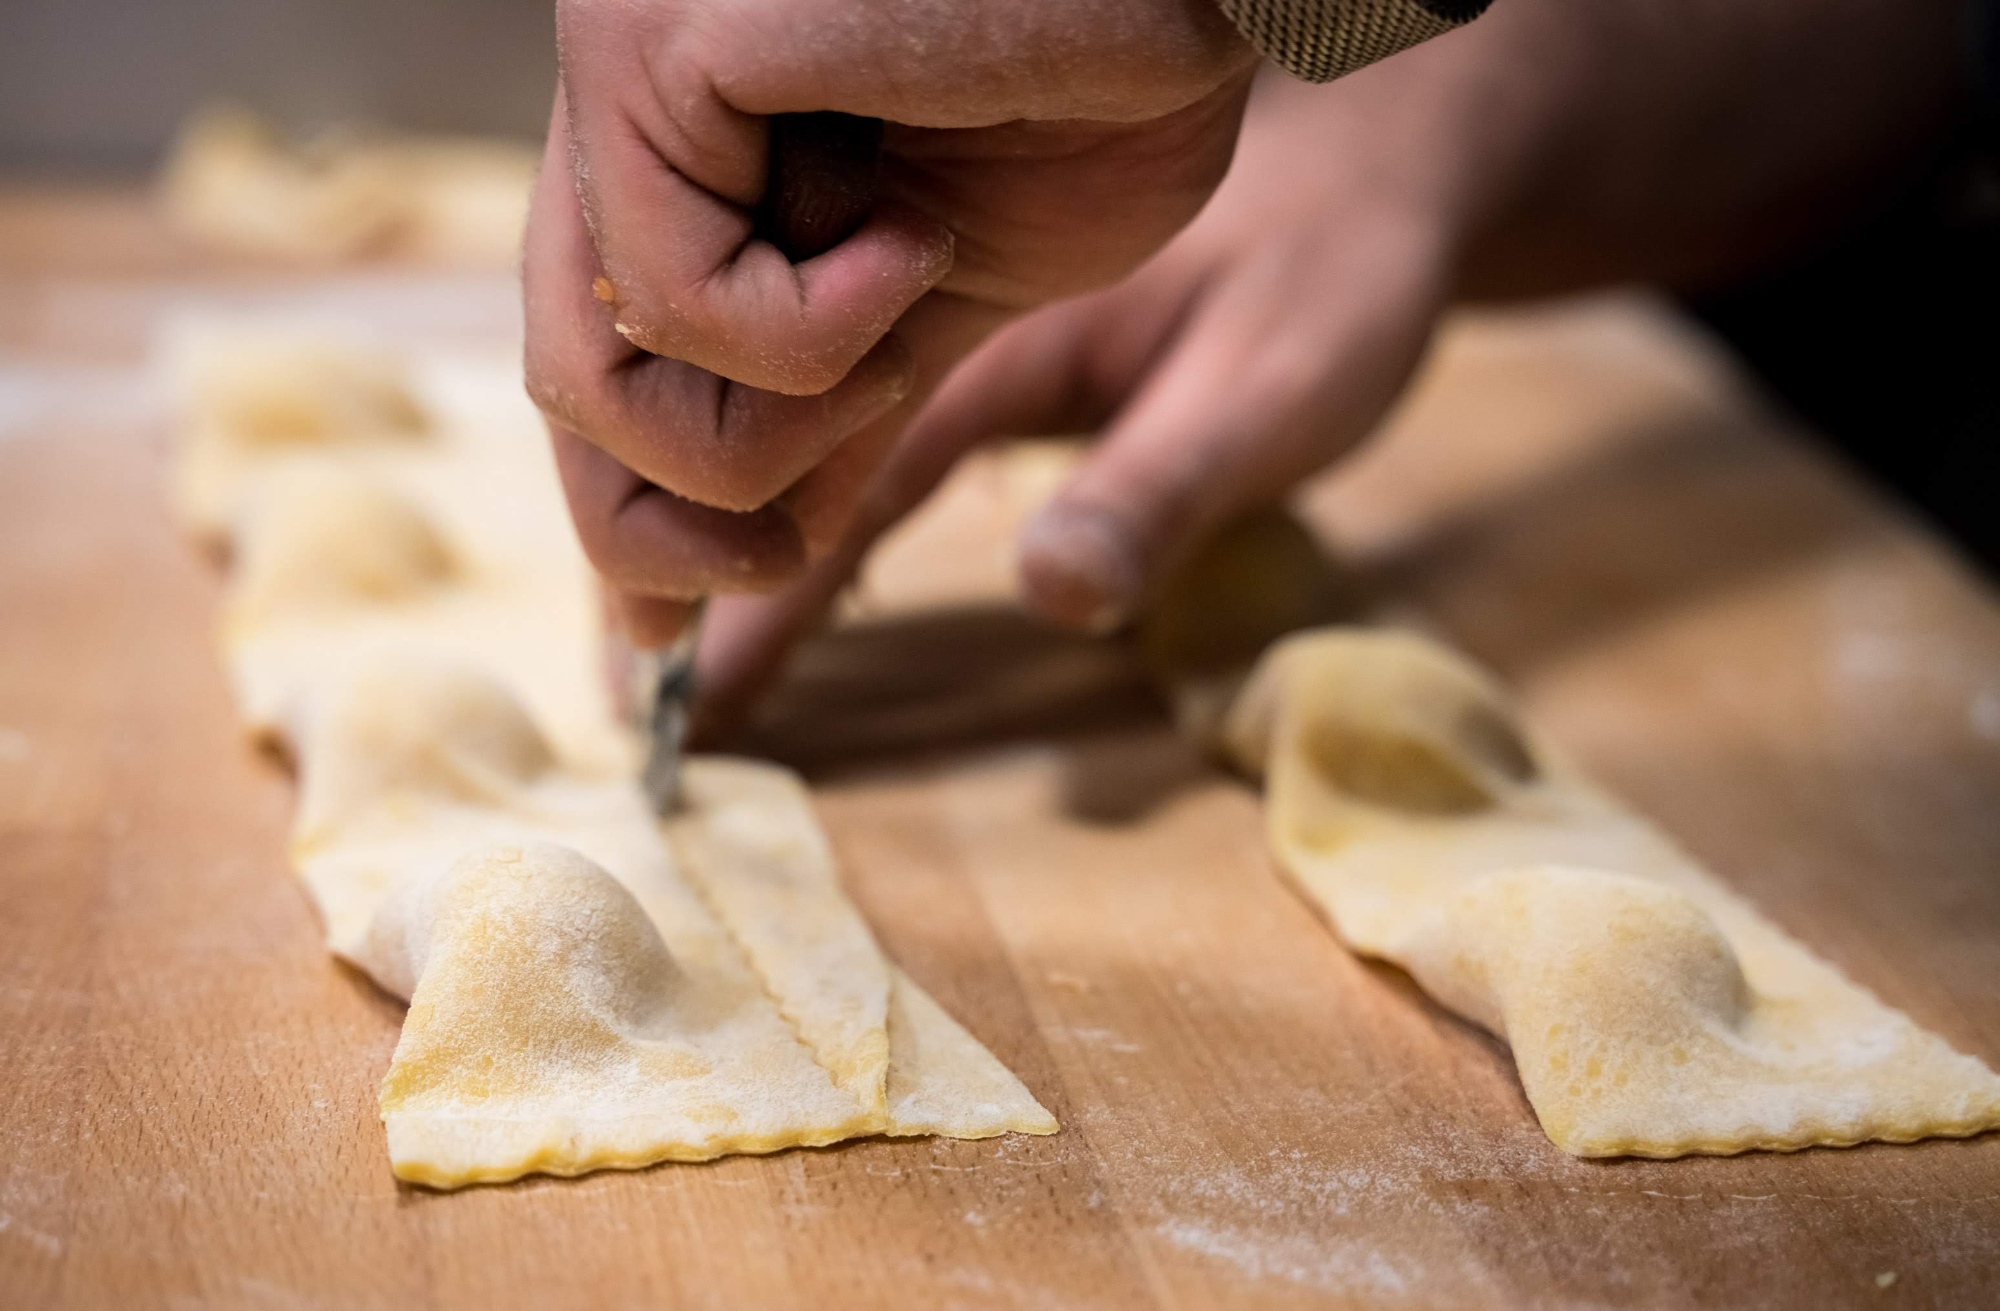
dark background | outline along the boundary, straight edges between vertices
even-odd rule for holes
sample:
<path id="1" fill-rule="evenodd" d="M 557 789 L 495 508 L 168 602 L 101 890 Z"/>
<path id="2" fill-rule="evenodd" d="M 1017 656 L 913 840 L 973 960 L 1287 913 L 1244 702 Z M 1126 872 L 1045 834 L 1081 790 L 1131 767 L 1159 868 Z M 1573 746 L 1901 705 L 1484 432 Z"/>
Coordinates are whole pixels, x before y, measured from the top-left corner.
<path id="1" fill-rule="evenodd" d="M 1908 179 L 1875 208 L 1850 218 L 1832 239 L 1691 307 L 1736 349 L 1771 391 L 1829 439 L 1853 464 L 1931 522 L 1992 578 L 2000 578 L 2000 114 L 1973 105 L 1960 125 L 1913 162 Z"/>

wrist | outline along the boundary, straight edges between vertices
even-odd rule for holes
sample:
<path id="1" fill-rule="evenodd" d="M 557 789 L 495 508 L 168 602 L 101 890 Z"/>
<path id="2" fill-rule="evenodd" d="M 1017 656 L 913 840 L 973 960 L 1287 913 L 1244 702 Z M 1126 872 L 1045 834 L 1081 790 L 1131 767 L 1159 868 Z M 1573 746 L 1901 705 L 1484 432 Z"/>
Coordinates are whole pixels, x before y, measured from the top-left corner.
<path id="1" fill-rule="evenodd" d="M 1588 98 L 1593 74 L 1589 51 L 1593 21 L 1566 0 L 1510 0 L 1469 25 L 1321 89 L 1292 84 L 1270 88 L 1282 94 L 1343 96 L 1333 148 L 1349 159 L 1363 161 L 1375 208 L 1409 227 L 1412 242 L 1434 250 L 1441 282 L 1449 288 L 1465 277 L 1472 263 L 1483 261 L 1491 237 L 1533 206 L 1550 173 L 1558 168 L 1565 124 L 1579 101 Z"/>
<path id="2" fill-rule="evenodd" d="M 1485 27 L 1499 17 L 1499 9 L 1471 25 L 1322 87 L 1270 72 L 1260 80 L 1238 157 L 1246 175 L 1296 180 L 1286 187 L 1307 212 L 1295 216 L 1302 225 L 1313 225 L 1320 210 L 1331 208 L 1343 224 L 1389 225 L 1406 233 L 1409 244 L 1428 249 L 1446 279 L 1492 227 L 1517 204 L 1536 163 L 1552 96 L 1541 83 L 1524 88 L 1493 63 L 1501 55 Z M 1330 166 L 1301 175 L 1299 161 L 1318 156 Z"/>

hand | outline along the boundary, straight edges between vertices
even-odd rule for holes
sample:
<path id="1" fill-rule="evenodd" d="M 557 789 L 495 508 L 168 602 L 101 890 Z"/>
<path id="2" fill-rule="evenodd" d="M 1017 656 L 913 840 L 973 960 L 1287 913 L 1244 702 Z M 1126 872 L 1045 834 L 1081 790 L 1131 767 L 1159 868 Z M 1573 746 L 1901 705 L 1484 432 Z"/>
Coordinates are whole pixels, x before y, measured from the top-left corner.
<path id="1" fill-rule="evenodd" d="M 1399 135 L 1377 102 L 1402 86 L 1391 61 L 1324 88 L 1272 77 L 1259 84 L 1230 173 L 1198 220 L 1121 285 L 1042 308 L 999 331 L 952 374 L 914 421 L 871 487 L 839 548 L 776 596 L 716 599 L 704 635 L 699 733 L 712 737 L 741 715 L 794 642 L 815 628 L 874 540 L 919 503 L 967 451 L 995 437 L 1103 431 L 1085 465 L 1026 529 L 1019 551 L 1027 602 L 1049 619 L 1094 632 L 1118 627 L 1162 577 L 1239 510 L 1272 500 L 1346 450 L 1372 427 L 1420 359 L 1449 287 L 1454 236 L 1440 187 L 1426 167 L 1449 167 Z M 1389 170 L 1374 167 L 1381 156 L 1406 162 Z"/>
<path id="2" fill-rule="evenodd" d="M 1952 88 L 1951 0 L 1779 0 L 1753 7 L 1699 0 L 1503 0 L 1481 21 L 1321 89 L 1270 79 L 1250 106 L 1236 163 L 1206 211 L 1172 244 L 1122 286 L 1046 308 L 998 333 L 945 382 L 875 481 L 841 546 L 783 594 L 718 602 L 705 634 L 697 734 L 712 737 L 738 719 L 796 641 L 814 628 L 877 536 L 921 500 L 965 451 L 994 436 L 1105 430 L 1094 455 L 1023 534 L 1021 564 L 1028 603 L 1048 617 L 1092 631 L 1116 627 L 1211 529 L 1249 504 L 1275 497 L 1361 440 L 1406 382 L 1451 294 L 1536 295 L 1628 277 L 1696 284 L 1726 277 L 1836 221 L 1939 116 Z"/>
<path id="3" fill-rule="evenodd" d="M 525 265 L 528 387 L 549 419 L 579 535 L 641 641 L 664 641 L 693 595 L 778 586 L 839 541 L 855 503 L 910 414 L 955 362 L 1007 318 L 1049 300 L 1117 280 L 1193 216 L 1226 169 L 1255 58 L 1211 0 L 924 0 L 890 7 L 861 0 L 565 0 L 558 12 L 562 77 L 528 235 Z M 830 252 L 795 266 L 751 232 L 750 214 L 764 186 L 768 114 L 830 109 L 888 120 L 877 207 L 865 226 Z"/>

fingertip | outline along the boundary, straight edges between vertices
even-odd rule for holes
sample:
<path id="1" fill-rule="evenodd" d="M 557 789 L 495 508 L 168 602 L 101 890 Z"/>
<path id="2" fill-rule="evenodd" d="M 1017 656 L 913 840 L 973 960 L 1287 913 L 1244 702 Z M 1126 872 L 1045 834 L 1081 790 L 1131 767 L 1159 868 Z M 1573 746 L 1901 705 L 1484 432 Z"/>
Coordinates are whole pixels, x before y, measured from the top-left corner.
<path id="1" fill-rule="evenodd" d="M 615 595 L 615 609 L 618 625 L 630 647 L 640 650 L 659 650 L 669 645 L 681 634 L 696 612 L 696 606 L 688 602 L 621 592 Z"/>
<path id="2" fill-rule="evenodd" d="M 850 419 L 850 429 L 856 429 L 879 418 L 907 398 L 916 386 L 917 366 L 914 353 L 900 335 L 892 331 L 883 335 L 849 372 L 848 379 L 858 394 Z"/>
<path id="3" fill-rule="evenodd" d="M 600 577 L 618 594 L 652 599 L 670 607 L 718 591 L 767 591 L 782 585 L 805 568 L 806 548 L 797 525 L 782 507 L 770 506 L 742 514 L 696 503 L 645 481 L 605 452 L 565 428 L 551 424 L 557 464 L 581 547 Z M 671 617 L 671 609 L 648 611 L 648 616 Z"/>
<path id="4" fill-rule="evenodd" d="M 884 242 L 903 262 L 903 275 L 913 284 L 929 289 L 942 280 L 952 269 L 955 259 L 955 234 L 942 222 L 910 206 L 886 201 L 878 204 L 869 221 L 856 233 L 856 237 Z"/>
<path id="5" fill-rule="evenodd" d="M 806 546 L 792 517 L 777 505 L 749 512 L 730 512 L 692 502 L 657 487 L 649 487 L 624 503 L 614 514 L 607 545 L 592 558 L 599 571 L 625 590 L 670 601 L 684 601 L 717 592 L 766 592 L 782 586 L 806 568 Z"/>
<path id="6" fill-rule="evenodd" d="M 1019 565 L 1026 598 L 1030 607 L 1053 622 L 1100 636 L 1117 630 L 1132 616 L 1144 591 L 1145 577 L 1142 555 L 1128 527 L 1104 506 L 1057 501 L 1043 508 L 1027 524 L 1020 541 Z"/>
<path id="7" fill-rule="evenodd" d="M 736 469 L 712 461 L 688 489 L 702 503 L 739 513 L 752 512 L 783 498 L 796 502 L 801 484 L 824 479 L 828 465 L 838 468 L 851 464 L 858 436 L 878 426 L 902 404 L 916 386 L 916 363 L 911 350 L 893 333 L 876 344 L 834 389 L 819 396 L 795 397 L 738 388 L 724 401 L 724 412 L 732 417 L 717 437 L 735 451 Z"/>
<path id="8" fill-rule="evenodd" d="M 846 439 L 836 450 L 784 494 L 780 501 L 798 527 L 809 560 L 817 564 L 836 551 L 852 527 L 857 512 L 899 436 L 899 426 L 893 419 L 865 426 Z"/>
<path id="9" fill-rule="evenodd" d="M 946 226 L 908 207 L 883 205 L 855 233 L 827 252 L 789 268 L 802 291 L 801 330 L 784 348 L 768 351 L 759 363 L 767 372 L 762 387 L 792 395 L 817 395 L 832 389 L 851 376 L 886 341 L 897 321 L 951 271 L 956 240 Z M 897 342 L 888 356 L 913 375 L 907 347 Z"/>
<path id="10" fill-rule="evenodd" d="M 710 600 L 696 659 L 696 697 L 688 741 L 697 748 L 709 748 L 728 738 L 749 720 L 760 696 L 777 680 L 792 649 L 813 629 L 824 612 L 822 580 L 809 575 L 781 593 L 765 596 L 718 596 Z"/>

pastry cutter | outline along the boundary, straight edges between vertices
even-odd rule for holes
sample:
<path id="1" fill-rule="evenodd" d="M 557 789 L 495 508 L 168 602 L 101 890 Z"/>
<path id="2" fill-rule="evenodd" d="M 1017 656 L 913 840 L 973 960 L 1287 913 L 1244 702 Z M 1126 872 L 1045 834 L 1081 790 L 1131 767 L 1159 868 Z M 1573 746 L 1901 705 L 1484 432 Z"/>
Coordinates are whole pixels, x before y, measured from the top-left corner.
<path id="1" fill-rule="evenodd" d="M 796 264 L 831 249 L 860 226 L 873 206 L 882 121 L 833 112 L 772 115 L 767 193 L 755 216 L 756 231 Z M 665 817 L 679 806 L 682 760 L 696 688 L 695 660 L 706 602 L 703 598 L 677 637 L 664 648 L 634 651 L 634 705 L 648 747 L 641 783 L 656 813 Z"/>

